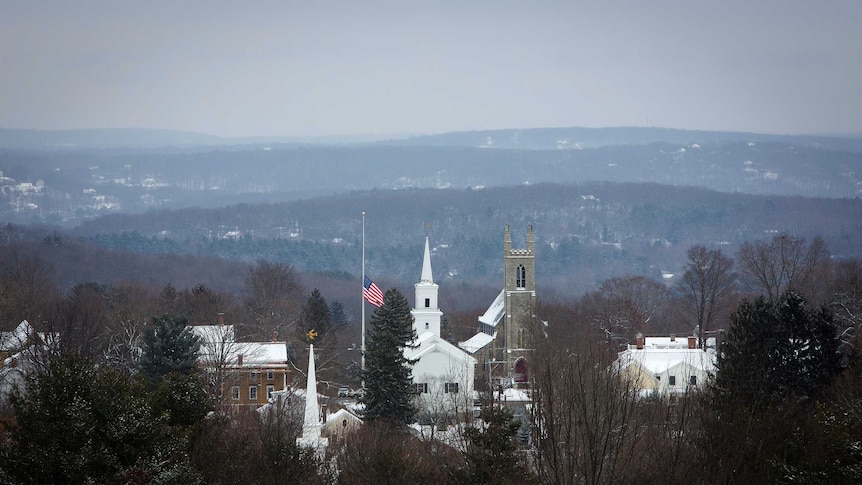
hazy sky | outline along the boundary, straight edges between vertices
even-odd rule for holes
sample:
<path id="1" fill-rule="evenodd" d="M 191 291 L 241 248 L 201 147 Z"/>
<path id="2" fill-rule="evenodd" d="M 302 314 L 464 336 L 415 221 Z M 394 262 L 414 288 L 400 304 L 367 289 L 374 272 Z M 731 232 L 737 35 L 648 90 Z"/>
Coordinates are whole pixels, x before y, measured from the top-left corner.
<path id="1" fill-rule="evenodd" d="M 428 133 L 462 130 L 574 126 L 645 126 L 772 133 L 862 133 L 862 0 L 756 0 L 508 1 L 504 0 L 400 1 L 132 1 L 0 0 L 0 128 L 37 128 L 48 129 L 126 127 L 179 129 L 226 136 Z"/>

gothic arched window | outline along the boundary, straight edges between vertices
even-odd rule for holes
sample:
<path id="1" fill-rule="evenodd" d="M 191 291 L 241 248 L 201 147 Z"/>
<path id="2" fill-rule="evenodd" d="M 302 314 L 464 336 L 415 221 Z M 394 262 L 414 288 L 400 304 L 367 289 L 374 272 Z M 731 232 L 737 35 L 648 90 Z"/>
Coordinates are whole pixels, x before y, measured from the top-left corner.
<path id="1" fill-rule="evenodd" d="M 526 272 L 524 266 L 519 264 L 516 271 L 516 288 L 522 289 L 526 287 Z"/>

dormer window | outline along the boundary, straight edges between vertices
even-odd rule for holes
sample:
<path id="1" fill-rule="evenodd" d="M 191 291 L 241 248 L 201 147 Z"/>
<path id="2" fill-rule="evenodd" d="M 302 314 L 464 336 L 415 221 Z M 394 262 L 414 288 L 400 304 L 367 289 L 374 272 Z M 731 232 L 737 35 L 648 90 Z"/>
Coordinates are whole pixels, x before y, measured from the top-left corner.
<path id="1" fill-rule="evenodd" d="M 516 270 L 516 288 L 521 289 L 526 288 L 526 272 L 524 266 L 519 264 Z"/>

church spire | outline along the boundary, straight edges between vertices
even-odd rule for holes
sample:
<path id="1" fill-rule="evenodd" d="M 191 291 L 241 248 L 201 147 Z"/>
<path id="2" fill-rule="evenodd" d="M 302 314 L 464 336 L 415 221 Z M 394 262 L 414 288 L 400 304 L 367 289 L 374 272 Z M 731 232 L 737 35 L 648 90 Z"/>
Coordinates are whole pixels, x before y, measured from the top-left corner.
<path id="1" fill-rule="evenodd" d="M 319 409 L 317 399 L 317 386 L 313 344 L 309 346 L 309 358 L 307 382 L 306 395 L 306 401 L 302 433 L 302 440 L 313 442 L 320 439 L 320 428 Z"/>
<path id="2" fill-rule="evenodd" d="M 433 278 L 431 266 L 429 243 L 429 239 L 426 235 L 424 254 L 423 262 L 422 271 L 420 279 L 420 283 L 433 283 Z"/>
<path id="3" fill-rule="evenodd" d="M 302 431 L 302 435 L 296 440 L 297 445 L 301 447 L 313 449 L 319 458 L 323 458 L 325 449 L 328 445 L 328 438 L 321 437 L 321 427 L 320 410 L 317 399 L 317 383 L 313 344 L 309 345 L 309 358 L 305 408 Z M 314 329 L 308 335 L 310 339 L 314 338 Z"/>

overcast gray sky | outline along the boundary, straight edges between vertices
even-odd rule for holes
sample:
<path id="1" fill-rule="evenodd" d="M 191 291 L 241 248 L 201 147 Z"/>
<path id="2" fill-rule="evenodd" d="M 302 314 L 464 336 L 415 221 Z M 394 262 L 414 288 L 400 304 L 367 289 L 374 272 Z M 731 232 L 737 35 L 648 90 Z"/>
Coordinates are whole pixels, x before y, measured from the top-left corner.
<path id="1" fill-rule="evenodd" d="M 234 1 L 80 1 L 0 0 L 0 127 L 46 129 L 132 127 L 178 129 L 226 136 L 426 133 L 497 128 L 643 126 L 771 133 L 862 133 L 862 1 L 852 0 L 506 1 Z"/>

